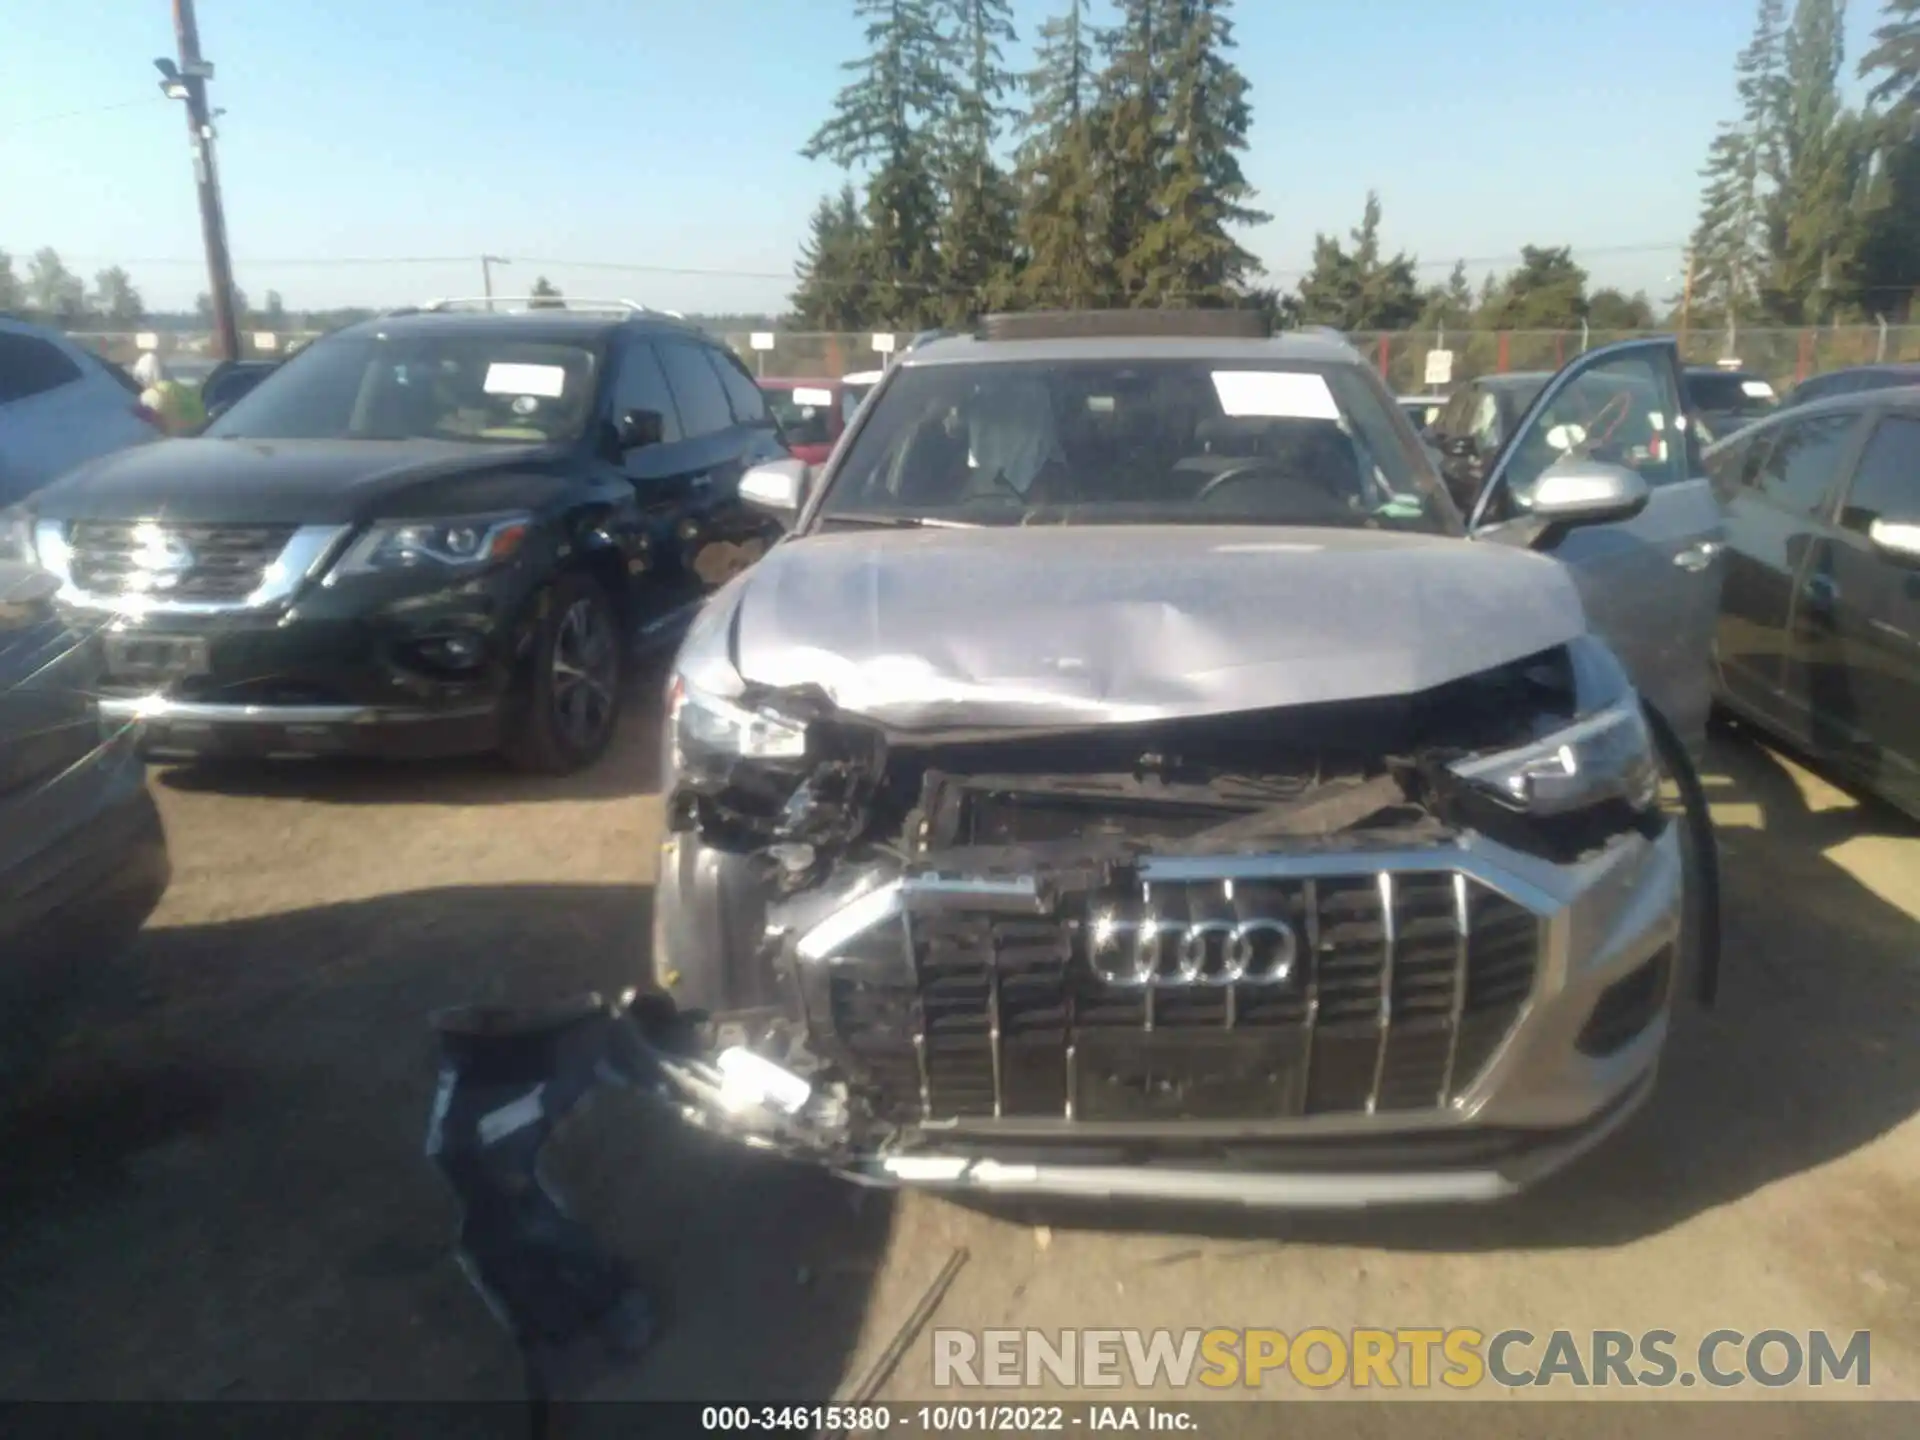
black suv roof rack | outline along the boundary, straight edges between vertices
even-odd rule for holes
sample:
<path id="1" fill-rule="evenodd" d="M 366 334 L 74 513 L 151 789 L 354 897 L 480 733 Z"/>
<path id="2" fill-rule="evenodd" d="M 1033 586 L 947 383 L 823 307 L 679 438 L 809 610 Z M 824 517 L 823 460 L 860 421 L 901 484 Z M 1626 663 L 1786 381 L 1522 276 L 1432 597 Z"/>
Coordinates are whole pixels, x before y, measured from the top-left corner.
<path id="1" fill-rule="evenodd" d="M 1140 309 L 1077 311 L 1044 311 L 987 315 L 974 333 L 978 339 L 995 341 L 1082 338 L 1270 338 L 1273 329 L 1261 311 L 1231 309 Z"/>
<path id="2" fill-rule="evenodd" d="M 487 314 L 537 314 L 553 311 L 576 313 L 617 315 L 626 317 L 647 316 L 690 324 L 680 312 L 655 308 L 634 300 L 622 298 L 609 299 L 562 297 L 470 297 L 439 297 L 388 314 L 464 312 L 471 309 Z"/>

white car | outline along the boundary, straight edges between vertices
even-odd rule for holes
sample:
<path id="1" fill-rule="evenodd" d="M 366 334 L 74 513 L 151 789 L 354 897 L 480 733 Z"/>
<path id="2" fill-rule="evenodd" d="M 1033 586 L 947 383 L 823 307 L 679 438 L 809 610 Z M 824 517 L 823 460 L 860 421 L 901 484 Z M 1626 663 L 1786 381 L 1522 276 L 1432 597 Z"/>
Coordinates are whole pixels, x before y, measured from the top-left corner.
<path id="1" fill-rule="evenodd" d="M 59 332 L 0 314 L 0 507 L 12 504 L 86 461 L 119 448 L 162 438 L 157 417 L 141 403 L 138 384 L 119 369 L 84 350 Z"/>

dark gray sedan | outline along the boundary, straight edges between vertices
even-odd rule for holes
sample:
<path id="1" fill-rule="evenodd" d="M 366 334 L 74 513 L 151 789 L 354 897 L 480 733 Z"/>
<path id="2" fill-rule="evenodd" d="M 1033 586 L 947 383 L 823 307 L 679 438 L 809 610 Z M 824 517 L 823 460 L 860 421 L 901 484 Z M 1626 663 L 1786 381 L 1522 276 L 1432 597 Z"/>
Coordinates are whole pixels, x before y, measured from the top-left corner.
<path id="1" fill-rule="evenodd" d="M 1716 692 L 1720 705 L 1759 728 L 1832 764 L 1854 782 L 1920 818 L 1920 386 L 1862 393 L 1790 407 L 1710 448 L 1706 460 L 1727 514 L 1727 569 L 1716 647 Z"/>
<path id="2" fill-rule="evenodd" d="M 56 1034 L 65 1004 L 142 925 L 168 885 L 170 869 L 163 829 L 131 734 L 102 729 L 96 699 L 98 653 L 94 637 L 68 629 L 52 607 L 56 582 L 42 571 L 0 561 L 0 1074 L 17 1076 Z"/>

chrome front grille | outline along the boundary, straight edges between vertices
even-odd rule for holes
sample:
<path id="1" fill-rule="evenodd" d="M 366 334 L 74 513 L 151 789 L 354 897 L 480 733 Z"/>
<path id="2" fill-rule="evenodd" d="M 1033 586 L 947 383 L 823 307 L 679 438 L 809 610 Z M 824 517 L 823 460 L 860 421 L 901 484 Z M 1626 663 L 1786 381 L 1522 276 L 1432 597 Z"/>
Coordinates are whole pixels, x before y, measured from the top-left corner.
<path id="1" fill-rule="evenodd" d="M 1191 923 L 1257 915 L 1284 918 L 1301 940 L 1288 983 L 1181 984 L 1162 988 L 1118 985 L 1096 973 L 1090 946 L 1093 903 L 1060 918 L 948 907 L 896 917 L 838 946 L 825 991 L 831 1030 L 895 1119 L 939 1122 L 958 1119 L 1177 1120 L 1259 1119 L 1430 1110 L 1451 1104 L 1471 1086 L 1517 1020 L 1531 990 L 1542 945 L 1542 923 L 1532 911 L 1469 875 L 1426 870 L 1348 876 L 1155 883 L 1136 903 Z"/>
<path id="2" fill-rule="evenodd" d="M 69 573 L 76 588 L 93 595 L 147 594 L 160 601 L 209 603 L 239 601 L 257 591 L 295 533 L 295 526 L 88 520 L 75 522 L 69 536 Z"/>

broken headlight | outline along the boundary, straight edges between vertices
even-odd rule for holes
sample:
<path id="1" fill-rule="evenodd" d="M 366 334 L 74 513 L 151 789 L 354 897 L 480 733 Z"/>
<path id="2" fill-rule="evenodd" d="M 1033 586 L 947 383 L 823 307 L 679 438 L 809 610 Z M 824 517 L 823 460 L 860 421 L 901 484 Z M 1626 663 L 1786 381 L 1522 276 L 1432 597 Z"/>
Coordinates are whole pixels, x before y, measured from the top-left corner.
<path id="1" fill-rule="evenodd" d="M 1450 767 L 1455 776 L 1509 808 L 1539 817 L 1562 816 L 1616 801 L 1639 813 L 1651 809 L 1658 802 L 1660 777 L 1652 736 L 1636 695 L 1629 692 L 1604 708 L 1525 746 L 1456 761 Z"/>
<path id="2" fill-rule="evenodd" d="M 669 688 L 668 724 L 676 770 L 685 764 L 688 757 L 709 756 L 728 759 L 787 760 L 805 758 L 807 751 L 806 726 L 767 709 L 751 708 L 694 688 L 677 675 Z"/>

